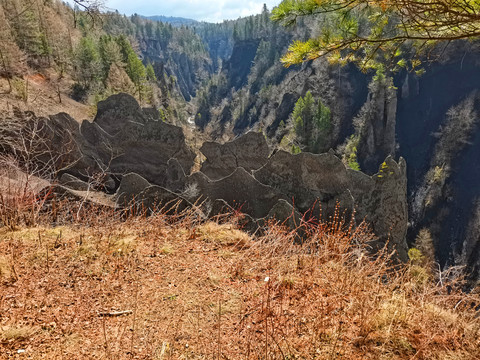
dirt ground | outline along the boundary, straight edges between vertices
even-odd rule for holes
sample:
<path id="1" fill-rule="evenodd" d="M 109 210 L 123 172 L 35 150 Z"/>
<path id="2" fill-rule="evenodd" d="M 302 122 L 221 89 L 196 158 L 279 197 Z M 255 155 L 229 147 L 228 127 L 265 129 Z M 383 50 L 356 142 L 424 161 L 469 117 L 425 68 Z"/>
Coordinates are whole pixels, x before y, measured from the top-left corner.
<path id="1" fill-rule="evenodd" d="M 9 91 L 8 81 L 4 78 L 0 78 L 0 114 L 10 112 L 14 106 L 25 111 L 34 111 L 37 116 L 46 116 L 62 112 L 67 113 L 75 119 L 80 122 L 85 119 L 93 119 L 92 109 L 88 106 L 75 101 L 68 96 L 71 81 L 67 79 L 62 80 L 57 88 L 55 81 L 51 80 L 46 76 L 41 74 L 33 74 L 31 75 L 26 75 L 23 80 L 18 78 L 11 80 L 13 90 Z"/>

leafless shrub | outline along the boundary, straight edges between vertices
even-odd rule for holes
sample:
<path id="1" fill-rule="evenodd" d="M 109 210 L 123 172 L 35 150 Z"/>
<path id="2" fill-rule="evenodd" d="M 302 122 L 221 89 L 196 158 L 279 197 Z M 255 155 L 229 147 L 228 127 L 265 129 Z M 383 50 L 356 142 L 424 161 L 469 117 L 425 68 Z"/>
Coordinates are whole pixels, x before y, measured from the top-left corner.
<path id="1" fill-rule="evenodd" d="M 0 119 L 0 214 L 3 225 L 14 229 L 22 223 L 29 225 L 35 224 L 38 218 L 41 209 L 50 195 L 48 189 L 60 170 L 71 165 L 70 153 L 74 150 L 76 145 L 72 136 L 67 133 L 58 134 L 56 129 L 50 126 L 48 120 L 43 118 L 37 118 L 33 113 L 16 111 L 13 117 Z M 46 189 L 42 196 L 38 196 L 39 190 Z"/>

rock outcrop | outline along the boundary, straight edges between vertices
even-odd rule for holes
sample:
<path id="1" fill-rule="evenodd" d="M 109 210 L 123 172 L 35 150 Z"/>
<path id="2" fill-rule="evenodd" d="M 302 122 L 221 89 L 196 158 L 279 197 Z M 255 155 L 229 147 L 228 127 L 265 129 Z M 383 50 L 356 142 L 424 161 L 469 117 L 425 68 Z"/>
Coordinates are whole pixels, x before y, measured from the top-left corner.
<path id="1" fill-rule="evenodd" d="M 188 187 L 192 189 L 198 202 L 207 201 L 212 202 L 218 199 L 222 199 L 231 207 L 247 214 L 257 219 L 266 217 L 274 205 L 281 199 L 286 199 L 283 195 L 269 186 L 261 183 L 257 180 L 243 168 L 237 168 L 232 174 L 219 180 L 213 181 L 209 179 L 204 175 L 200 173 L 193 174 L 187 181 Z"/>
<path id="2" fill-rule="evenodd" d="M 288 202 L 286 200 L 280 199 L 272 208 L 266 218 L 268 219 L 272 219 L 280 224 L 285 226 L 292 230 L 295 230 L 301 227 L 302 221 L 302 217 L 300 213 Z"/>
<path id="3" fill-rule="evenodd" d="M 55 174 L 67 172 L 73 173 L 76 177 L 80 177 L 82 171 L 95 166 L 94 162 L 89 162 L 83 157 L 84 141 L 80 133 L 78 123 L 67 114 L 62 113 L 48 117 L 38 117 L 31 111 L 23 112 L 15 108 L 13 114 L 0 122 L 0 153 L 14 157 L 19 166 L 30 169 L 35 169 L 36 174 L 50 177 Z"/>
<path id="4" fill-rule="evenodd" d="M 115 200 L 117 205 L 121 207 L 126 207 L 130 205 L 134 201 L 138 198 L 138 194 L 139 194 L 151 185 L 148 181 L 139 175 L 135 173 L 130 173 L 122 177 L 122 179 L 115 195 Z"/>
<path id="5" fill-rule="evenodd" d="M 142 110 L 134 98 L 126 94 L 111 95 L 106 101 L 99 102 L 97 115 L 92 123 L 84 121 L 81 126 L 81 133 L 92 151 L 92 156 L 97 156 L 105 168 L 111 173 L 118 175 L 134 172 L 142 176 L 150 182 L 161 186 L 165 185 L 166 174 L 168 166 L 168 161 L 172 158 L 176 158 L 186 173 L 190 173 L 195 155 L 186 145 L 184 136 L 181 128 L 161 122 L 156 111 Z"/>
<path id="6" fill-rule="evenodd" d="M 324 209 L 335 207 L 336 202 L 342 198 L 343 202 L 340 205 L 344 208 L 351 208 L 353 205 L 353 200 L 348 190 L 351 188 L 350 179 L 347 170 L 339 158 L 331 154 L 320 154 L 302 153 L 297 155 L 293 155 L 284 151 L 277 151 L 269 160 L 265 166 L 254 172 L 254 176 L 257 180 L 274 188 L 286 196 L 287 199 L 294 202 L 296 208 L 303 212 L 310 211 L 316 202 L 320 202 Z"/>
<path id="7" fill-rule="evenodd" d="M 388 156 L 395 154 L 396 144 L 396 124 L 397 102 L 397 93 L 390 78 L 384 80 L 372 83 L 370 87 L 370 93 L 367 101 L 359 114 L 363 122 L 362 131 L 360 137 L 361 141 L 358 148 L 359 158 L 362 159 L 361 167 L 371 173 L 377 169 L 380 163 Z"/>
<path id="8" fill-rule="evenodd" d="M 250 132 L 233 141 L 223 144 L 212 142 L 207 142 L 199 149 L 206 158 L 202 165 L 201 170 L 206 175 L 212 180 L 217 180 L 232 174 L 237 168 L 242 167 L 248 172 L 259 169 L 266 163 L 269 155 L 269 149 L 266 141 L 262 133 Z"/>
<path id="9" fill-rule="evenodd" d="M 382 243 L 389 243 L 397 252 L 400 259 L 407 260 L 407 247 L 405 239 L 406 235 L 408 220 L 406 190 L 406 164 L 402 158 L 398 164 L 390 157 L 383 163 L 378 174 L 371 177 L 360 172 L 348 169 L 335 155 L 329 153 L 317 155 L 306 153 L 294 155 L 279 150 L 271 157 L 266 165 L 254 173 L 255 178 L 262 183 L 270 186 L 286 197 L 302 213 L 308 212 L 310 216 L 327 218 L 332 215 L 336 207 L 351 214 L 356 210 L 356 218 L 360 221 L 364 219 L 371 223 L 374 231 Z"/>
<path id="10" fill-rule="evenodd" d="M 136 204 L 140 210 L 145 211 L 148 213 L 159 211 L 169 214 L 176 214 L 192 207 L 192 204 L 178 194 L 176 194 L 160 186 L 153 185 L 148 187 L 138 194 Z"/>
<path id="11" fill-rule="evenodd" d="M 379 172 L 371 177 L 374 183 L 373 187 L 365 181 L 360 180 L 360 184 L 363 182 L 367 191 L 361 192 L 358 186 L 356 196 L 356 202 L 357 218 L 364 219 L 371 224 L 374 233 L 378 236 L 381 243 L 388 243 L 391 249 L 396 250 L 398 257 L 403 261 L 408 261 L 408 250 L 406 239 L 408 224 L 407 188 L 406 161 L 401 157 L 398 163 L 394 161 L 392 157 L 388 157 L 380 167 Z M 355 186 L 357 182 L 351 184 Z M 358 175 L 355 178 L 360 179 Z"/>
<path id="12" fill-rule="evenodd" d="M 381 246 L 386 243 L 397 252 L 400 259 L 407 260 L 407 247 L 405 241 L 407 226 L 406 179 L 406 164 L 402 158 L 398 164 L 389 156 L 375 175 L 371 176 L 346 168 L 342 161 L 332 153 L 320 154 L 303 153 L 295 155 L 279 150 L 269 157 L 269 148 L 262 133 L 251 132 L 226 144 L 207 142 L 200 149 L 207 158 L 199 171 L 190 175 L 195 155 L 186 145 L 182 129 L 159 121 L 156 109 L 141 109 L 135 99 L 128 95 L 119 94 L 99 103 L 97 116 L 92 123 L 84 121 L 80 127 L 64 113 L 39 121 L 45 133 L 43 147 L 64 152 L 66 164 L 59 179 L 60 185 L 50 186 L 49 190 L 58 197 L 81 201 L 101 203 L 105 200 L 94 191 L 114 192 L 117 183 L 116 195 L 104 197 L 107 205 L 150 213 L 159 210 L 170 213 L 191 209 L 200 217 L 217 216 L 225 212 L 246 214 L 242 225 L 253 233 L 271 218 L 293 230 L 297 230 L 302 223 L 302 218 L 324 220 L 333 215 L 337 209 L 348 217 L 353 215 L 358 222 L 365 219 L 371 224 Z M 70 151 L 63 151 L 62 135 L 66 138 Z M 300 239 L 303 234 L 300 229 L 297 235 Z M 36 161 L 47 161 L 40 157 Z"/>
<path id="13" fill-rule="evenodd" d="M 166 174 L 165 187 L 170 190 L 175 192 L 179 192 L 183 191 L 186 185 L 186 181 L 187 177 L 180 162 L 175 158 L 171 158 L 167 163 L 167 170 Z"/>

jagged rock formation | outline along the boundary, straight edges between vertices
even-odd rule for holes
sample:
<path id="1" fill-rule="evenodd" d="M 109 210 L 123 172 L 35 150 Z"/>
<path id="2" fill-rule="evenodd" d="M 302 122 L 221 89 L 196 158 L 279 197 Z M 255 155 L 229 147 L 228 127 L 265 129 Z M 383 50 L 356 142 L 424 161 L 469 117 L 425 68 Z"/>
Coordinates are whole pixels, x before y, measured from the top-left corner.
<path id="1" fill-rule="evenodd" d="M 343 210 L 357 211 L 357 218 L 362 219 L 366 218 L 372 225 L 376 234 L 382 242 L 389 241 L 397 251 L 401 259 L 407 260 L 407 248 L 405 240 L 408 220 L 406 193 L 406 163 L 402 158 L 398 164 L 390 157 L 383 164 L 379 173 L 371 177 L 362 173 L 349 169 L 334 155 L 329 153 L 316 155 L 308 153 L 292 155 L 283 151 L 279 151 L 271 157 L 266 165 L 254 173 L 255 179 L 276 189 L 294 203 L 295 207 L 303 213 L 310 211 L 314 217 L 327 216 L 332 215 L 337 205 Z"/>
<path id="2" fill-rule="evenodd" d="M 284 225 L 293 230 L 298 229 L 302 222 L 302 215 L 296 210 L 294 206 L 284 199 L 280 199 L 272 208 L 268 214 L 266 219 L 272 219 L 279 222 L 279 223 Z"/>
<path id="3" fill-rule="evenodd" d="M 358 183 L 352 183 L 357 189 L 358 193 L 355 194 L 355 198 L 358 204 L 357 209 L 359 218 L 365 218 L 372 226 L 375 233 L 383 242 L 388 241 L 390 246 L 395 249 L 402 260 L 408 260 L 407 252 L 408 248 L 405 240 L 407 232 L 408 224 L 407 185 L 407 168 L 405 160 L 402 157 L 397 164 L 390 155 L 381 166 L 379 172 L 371 177 L 374 184 L 370 191 L 360 193 L 360 186 L 356 187 Z"/>
<path id="4" fill-rule="evenodd" d="M 141 109 L 136 100 L 128 94 L 117 94 L 99 103 L 97 115 L 92 123 L 84 121 L 81 126 L 81 133 L 91 151 L 89 155 L 102 163 L 102 167 L 110 173 L 118 176 L 130 172 L 138 173 L 152 183 L 160 186 L 165 185 L 167 166 L 168 161 L 173 157 L 177 159 L 186 173 L 190 173 L 195 156 L 193 152 L 187 147 L 181 128 L 162 122 L 155 111 Z"/>
<path id="5" fill-rule="evenodd" d="M 180 162 L 175 158 L 171 158 L 167 163 L 166 182 L 165 187 L 175 192 L 179 192 L 185 189 L 186 182 L 187 177 Z"/>
<path id="6" fill-rule="evenodd" d="M 54 136 L 47 137 L 47 142 L 61 146 L 58 135 L 68 131 L 74 141 L 77 159 L 71 159 L 74 165 L 63 169 L 60 181 L 63 185 L 55 186 L 53 191 L 59 196 L 82 202 L 95 189 L 105 190 L 106 185 L 111 186 L 112 176 L 119 180 L 118 190 L 109 201 L 119 207 L 131 207 L 137 211 L 151 212 L 160 209 L 167 212 L 182 211 L 189 208 L 193 209 L 202 217 L 217 215 L 223 211 L 235 211 L 245 213 L 245 227 L 253 231 L 272 217 L 292 229 L 298 228 L 304 215 L 310 218 L 326 218 L 334 212 L 337 206 L 349 216 L 357 211 L 359 221 L 368 219 L 382 244 L 388 239 L 401 260 L 406 260 L 406 249 L 405 238 L 407 223 L 406 184 L 406 166 L 402 158 L 398 164 L 388 157 L 377 174 L 371 177 L 362 173 L 347 169 L 340 159 L 331 153 L 316 155 L 308 153 L 293 155 L 280 150 L 269 157 L 269 150 L 263 134 L 251 132 L 227 144 L 205 143 L 201 150 L 207 156 L 200 171 L 190 174 L 194 158 L 193 152 L 187 147 L 181 128 L 160 122 L 155 111 L 141 108 L 131 96 L 120 93 L 98 104 L 98 114 L 93 123 L 83 122 L 79 131 L 69 118 L 62 115 L 53 118 Z M 88 183 L 78 178 L 76 174 L 87 175 Z M 65 119 L 66 129 L 62 130 L 60 118 Z M 100 178 L 92 177 L 95 171 L 101 171 Z"/>
<path id="7" fill-rule="evenodd" d="M 297 208 L 303 212 L 310 210 L 316 201 L 320 201 L 324 208 L 334 208 L 338 197 L 347 192 L 350 186 L 348 174 L 344 164 L 336 156 L 329 154 L 324 154 L 316 155 L 308 153 L 302 153 L 297 155 L 293 155 L 283 151 L 277 151 L 269 160 L 265 166 L 254 172 L 255 178 L 261 182 L 273 187 L 285 195 L 289 200 L 293 200 Z M 352 207 L 353 201 L 341 203 L 342 207 Z"/>
<path id="8" fill-rule="evenodd" d="M 228 205 L 257 219 L 266 217 L 272 208 L 280 199 L 285 198 L 282 194 L 269 186 L 261 183 L 244 169 L 240 167 L 228 176 L 219 180 L 213 181 L 209 179 L 201 173 L 194 173 L 187 181 L 187 187 L 194 190 L 192 196 L 200 201 L 206 200 L 211 202 L 218 199 L 224 200 Z"/>
<path id="9" fill-rule="evenodd" d="M 165 206 L 169 209 L 174 205 L 183 210 L 196 202 L 206 216 L 215 216 L 222 212 L 240 211 L 248 215 L 247 228 L 253 230 L 267 219 L 274 218 L 292 229 L 298 228 L 301 223 L 302 213 L 308 213 L 308 217 L 326 218 L 333 213 L 338 205 L 340 211 L 347 210 L 350 215 L 355 209 L 357 221 L 368 220 L 378 238 L 380 246 L 388 242 L 392 250 L 396 250 L 400 260 L 407 261 L 407 248 L 405 240 L 408 219 L 406 197 L 406 164 L 402 158 L 398 164 L 391 157 L 387 158 L 376 175 L 371 176 L 349 169 L 333 154 L 325 154 L 317 155 L 305 153 L 294 155 L 279 151 L 270 158 L 266 164 L 252 175 L 240 166 L 231 174 L 219 180 L 212 180 L 200 171 L 184 178 L 184 188 L 182 192 L 174 192 L 158 186 L 150 186 L 146 180 L 135 174 L 129 174 L 123 179 L 117 192 L 117 204 L 127 203 L 134 198 L 136 204 L 141 204 L 148 209 Z"/>
<path id="10" fill-rule="evenodd" d="M 71 175 L 79 179 L 71 187 L 84 187 L 78 181 L 89 182 L 92 189 L 102 187 L 111 192 L 115 191 L 117 186 L 111 176 L 120 179 L 125 173 L 134 172 L 146 178 L 151 183 L 158 185 L 166 185 L 168 164 L 169 160 L 174 158 L 182 172 L 189 174 L 193 165 L 195 155 L 186 144 L 182 129 L 162 122 L 157 111 L 153 109 L 142 109 L 131 95 L 117 94 L 99 103 L 97 115 L 93 122 L 83 121 L 80 128 L 77 121 L 63 113 L 47 117 L 37 117 L 31 112 L 16 111 L 13 117 L 1 121 L 0 134 L 0 153 L 11 154 L 24 166 L 33 169 L 42 176 L 50 178 L 64 174 Z M 63 182 L 73 181 L 65 176 Z"/>
<path id="11" fill-rule="evenodd" d="M 380 163 L 388 156 L 395 156 L 396 144 L 396 123 L 397 101 L 397 92 L 393 85 L 392 80 L 387 78 L 380 81 L 373 82 L 370 87 L 370 92 L 366 103 L 360 112 L 363 124 L 360 136 L 360 143 L 358 148 L 359 158 L 362 159 L 361 164 L 361 168 L 366 170 L 371 173 L 375 171 Z"/>
<path id="12" fill-rule="evenodd" d="M 125 196 L 132 198 L 136 196 L 136 201 L 146 203 L 149 208 L 155 200 L 162 204 L 174 202 L 174 192 L 180 201 L 182 210 L 190 203 L 200 204 L 205 214 L 212 216 L 224 211 L 241 211 L 256 220 L 274 218 L 293 229 L 300 225 L 302 214 L 307 213 L 309 217 L 326 218 L 334 213 L 337 205 L 342 212 L 346 209 L 348 214 L 353 214 L 355 209 L 358 221 L 365 219 L 370 223 L 381 244 L 388 242 L 401 260 L 407 260 L 407 248 L 405 240 L 408 220 L 406 194 L 406 164 L 402 158 L 398 164 L 391 157 L 387 158 L 376 175 L 371 176 L 346 168 L 339 158 L 330 153 L 317 155 L 306 153 L 292 155 L 283 151 L 278 151 L 268 159 L 264 166 L 250 174 L 244 167 L 236 167 L 234 171 L 225 177 L 213 180 L 200 171 L 187 177 L 182 173 L 178 176 L 178 165 L 171 161 L 175 176 L 175 189 L 168 189 L 157 187 L 150 188 L 145 179 L 133 174 L 125 176 L 120 185 L 117 199 L 125 200 Z M 247 135 L 245 140 L 239 139 L 224 145 L 209 143 L 210 148 L 228 153 L 225 169 L 232 169 L 234 163 L 228 160 L 236 157 L 240 158 L 244 148 L 237 145 L 249 143 L 255 139 L 254 143 L 261 144 L 261 138 L 256 135 Z M 257 227 L 252 225 L 256 221 L 250 221 L 249 229 Z M 252 162 L 247 161 L 245 166 L 250 169 Z M 213 174 L 218 177 L 219 173 L 216 168 Z M 235 155 L 235 149 L 241 152 Z"/>
<path id="13" fill-rule="evenodd" d="M 131 201 L 135 201 L 139 194 L 144 190 L 151 185 L 148 181 L 139 175 L 135 173 L 130 173 L 125 175 L 122 179 L 115 195 L 116 205 L 125 207 L 129 206 Z"/>
<path id="14" fill-rule="evenodd" d="M 46 117 L 38 117 L 32 112 L 28 111 L 24 112 L 14 108 L 13 114 L 0 120 L 0 153 L 14 158 L 18 165 L 39 176 L 48 179 L 67 171 L 80 178 L 80 169 L 85 170 L 96 166 L 94 161 L 83 155 L 85 151 L 83 139 L 79 131 L 78 123 L 67 114 L 63 113 Z"/>
<path id="15" fill-rule="evenodd" d="M 206 157 L 206 161 L 202 163 L 201 171 L 213 180 L 217 180 L 229 175 L 235 171 L 240 166 L 249 172 L 256 170 L 263 166 L 267 161 L 269 154 L 269 149 L 266 141 L 262 133 L 249 132 L 233 141 L 222 145 L 214 142 L 208 142 L 204 143 L 200 150 Z"/>

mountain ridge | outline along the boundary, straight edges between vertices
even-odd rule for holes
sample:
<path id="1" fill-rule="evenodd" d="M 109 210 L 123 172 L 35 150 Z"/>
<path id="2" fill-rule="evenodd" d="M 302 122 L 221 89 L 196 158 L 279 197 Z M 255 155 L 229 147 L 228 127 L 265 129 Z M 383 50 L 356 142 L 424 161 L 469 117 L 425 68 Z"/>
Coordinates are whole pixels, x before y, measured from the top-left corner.
<path id="1" fill-rule="evenodd" d="M 178 27 L 183 26 L 194 26 L 199 24 L 206 23 L 205 22 L 192 19 L 188 18 L 171 16 L 157 15 L 143 15 L 141 16 L 150 20 L 158 21 L 171 24 Z"/>

